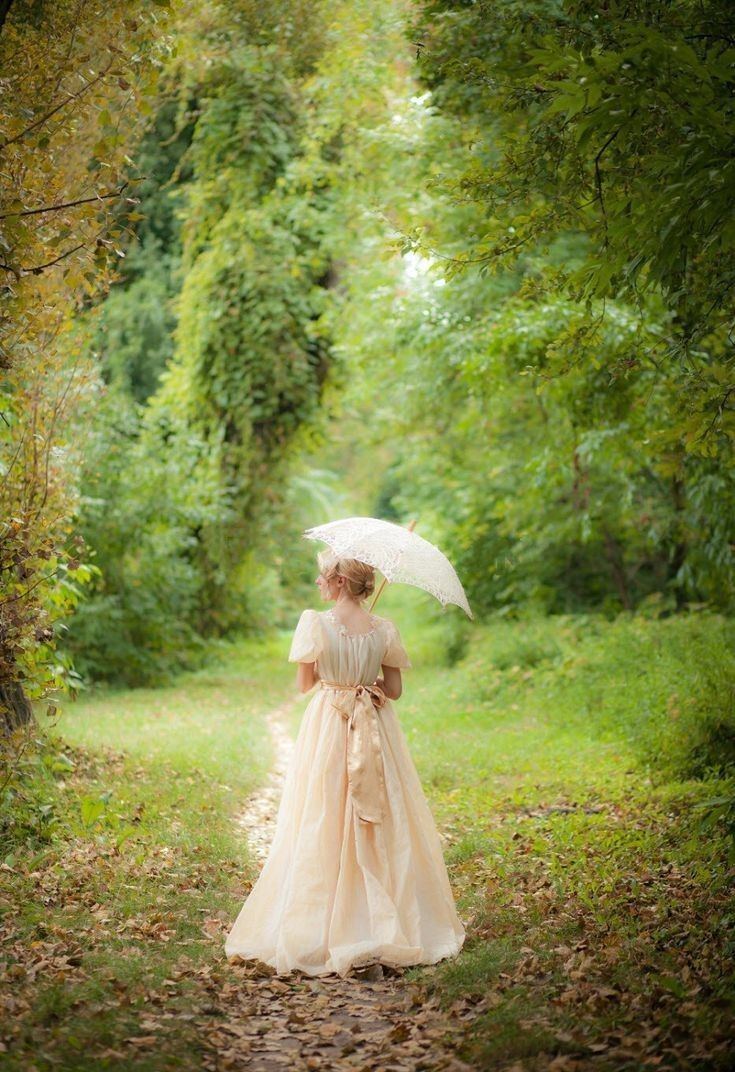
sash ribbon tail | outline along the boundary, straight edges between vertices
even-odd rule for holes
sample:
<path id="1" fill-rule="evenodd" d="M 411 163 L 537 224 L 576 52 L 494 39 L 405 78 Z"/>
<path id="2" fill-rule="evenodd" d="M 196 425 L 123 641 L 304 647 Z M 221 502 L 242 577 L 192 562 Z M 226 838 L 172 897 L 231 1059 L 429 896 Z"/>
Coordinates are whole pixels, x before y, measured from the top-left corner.
<path id="1" fill-rule="evenodd" d="M 378 722 L 377 710 L 384 706 L 387 698 L 382 688 L 376 684 L 352 686 L 321 680 L 320 687 L 332 690 L 334 694 L 331 700 L 333 707 L 348 723 L 347 756 L 347 775 L 353 804 L 358 815 L 364 822 L 381 823 L 383 816 L 383 803 L 385 799 L 385 782 L 383 758 Z"/>

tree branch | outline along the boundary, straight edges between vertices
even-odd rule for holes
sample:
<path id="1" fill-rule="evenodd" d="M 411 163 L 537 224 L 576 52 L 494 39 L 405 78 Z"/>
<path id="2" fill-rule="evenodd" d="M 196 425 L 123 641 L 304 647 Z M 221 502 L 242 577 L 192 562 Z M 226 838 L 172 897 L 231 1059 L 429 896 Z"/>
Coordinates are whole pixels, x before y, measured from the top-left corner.
<path id="1" fill-rule="evenodd" d="M 113 191 L 105 194 L 98 194 L 93 197 L 81 199 L 75 201 L 32 209 L 14 212 L 0 213 L 0 219 L 18 216 L 18 217 L 55 211 L 113 197 L 119 196 L 128 185 L 130 180 L 127 180 L 117 191 Z"/>
<path id="2" fill-rule="evenodd" d="M 24 598 L 39 585 L 48 581 L 59 572 L 59 566 L 49 574 L 40 578 L 23 591 L 8 597 L 0 599 L 0 607 L 6 606 L 10 603 Z"/>
<path id="3" fill-rule="evenodd" d="M 595 171 L 595 182 L 597 193 L 597 200 L 599 200 L 604 221 L 605 231 L 605 243 L 607 246 L 607 217 L 602 188 L 602 183 L 600 167 L 600 159 L 607 148 L 617 136 L 622 128 L 618 127 L 604 144 L 597 154 L 594 161 Z"/>
<path id="4" fill-rule="evenodd" d="M 19 281 L 23 273 L 28 274 L 39 274 L 46 268 L 52 266 L 73 253 L 79 249 L 84 247 L 86 243 L 81 243 L 76 246 L 71 248 L 52 260 L 44 264 L 28 268 L 17 268 L 0 262 L 0 268 L 14 274 Z"/>
<path id="5" fill-rule="evenodd" d="M 77 92 L 69 94 L 66 99 L 61 102 L 30 125 L 16 135 L 4 141 L 0 146 L 0 151 L 23 138 L 37 127 L 45 123 L 50 118 L 69 103 L 79 97 L 90 88 L 106 76 L 115 61 L 113 58 L 105 69 L 90 81 L 85 83 Z"/>

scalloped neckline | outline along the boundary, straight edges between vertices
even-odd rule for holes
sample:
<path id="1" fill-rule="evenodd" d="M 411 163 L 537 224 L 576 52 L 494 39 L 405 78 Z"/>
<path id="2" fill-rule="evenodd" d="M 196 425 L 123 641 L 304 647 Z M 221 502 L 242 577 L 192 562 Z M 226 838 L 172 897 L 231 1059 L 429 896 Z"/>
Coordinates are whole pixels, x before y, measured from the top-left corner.
<path id="1" fill-rule="evenodd" d="M 373 623 L 372 628 L 368 631 L 360 633 L 350 633 L 344 624 L 340 622 L 332 608 L 324 612 L 336 627 L 341 635 L 345 636 L 351 639 L 355 639 L 373 635 L 377 629 L 377 617 L 371 614 L 369 615 Z"/>

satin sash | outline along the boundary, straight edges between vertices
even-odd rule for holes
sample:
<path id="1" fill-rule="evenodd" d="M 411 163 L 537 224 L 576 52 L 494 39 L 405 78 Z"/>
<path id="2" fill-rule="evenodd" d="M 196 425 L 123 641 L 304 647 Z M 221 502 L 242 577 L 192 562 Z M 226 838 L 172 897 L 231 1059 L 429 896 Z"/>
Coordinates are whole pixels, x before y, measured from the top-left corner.
<path id="1" fill-rule="evenodd" d="M 387 698 L 382 688 L 376 684 L 366 685 L 346 685 L 320 679 L 319 686 L 335 693 L 331 700 L 333 708 L 348 721 L 347 764 L 348 783 L 354 806 L 359 817 L 365 822 L 378 823 L 382 822 L 385 787 L 383 760 L 378 723 L 377 712 L 385 703 Z"/>

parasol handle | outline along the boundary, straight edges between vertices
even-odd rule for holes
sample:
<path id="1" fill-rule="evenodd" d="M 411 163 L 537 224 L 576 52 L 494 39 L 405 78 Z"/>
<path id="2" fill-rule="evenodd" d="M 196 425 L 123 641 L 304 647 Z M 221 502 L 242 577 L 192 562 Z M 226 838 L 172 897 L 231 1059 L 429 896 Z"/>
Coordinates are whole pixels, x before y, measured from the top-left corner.
<path id="1" fill-rule="evenodd" d="M 370 614 L 373 610 L 383 589 L 387 583 L 387 578 L 384 577 L 382 582 L 376 594 L 370 607 Z M 413 531 L 416 524 L 416 519 L 412 519 L 407 528 L 408 531 Z"/>

